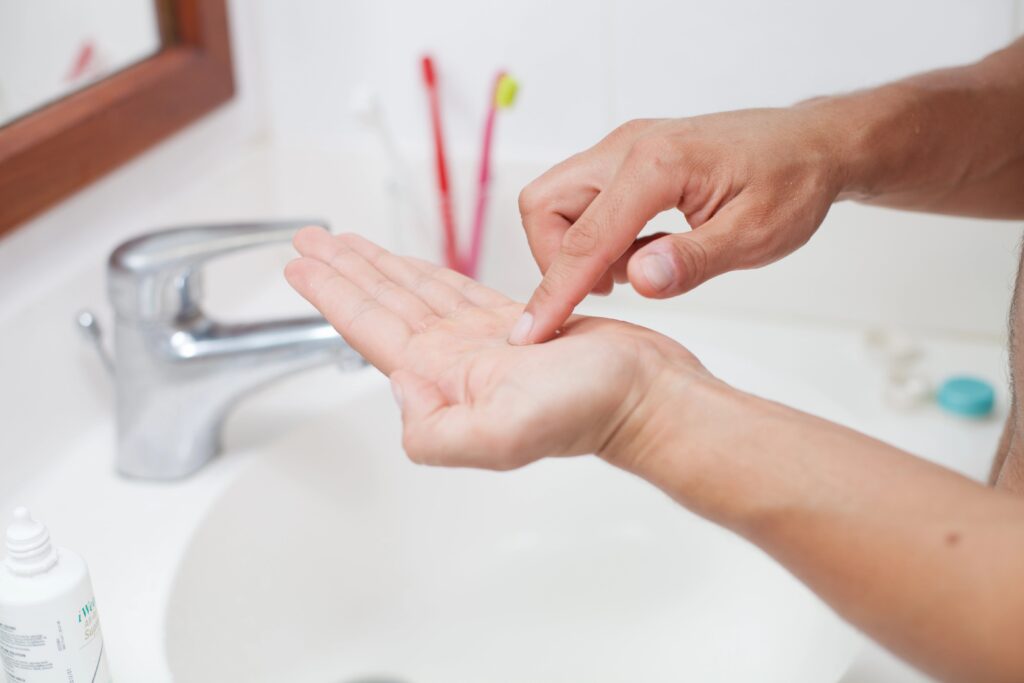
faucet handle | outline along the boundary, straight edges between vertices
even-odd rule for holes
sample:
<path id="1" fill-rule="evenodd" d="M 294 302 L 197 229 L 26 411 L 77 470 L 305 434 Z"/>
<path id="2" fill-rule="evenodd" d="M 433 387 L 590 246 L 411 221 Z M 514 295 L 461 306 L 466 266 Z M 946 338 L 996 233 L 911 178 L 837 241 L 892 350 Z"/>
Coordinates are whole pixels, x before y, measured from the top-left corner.
<path id="1" fill-rule="evenodd" d="M 282 221 L 203 225 L 167 229 L 144 234 L 122 243 L 111 254 L 108 265 L 108 291 L 113 306 L 118 315 L 141 320 L 171 320 L 197 310 L 199 295 L 200 267 L 207 260 L 248 248 L 289 241 L 298 230 L 310 224 L 327 228 L 326 222 L 318 220 L 289 220 Z"/>

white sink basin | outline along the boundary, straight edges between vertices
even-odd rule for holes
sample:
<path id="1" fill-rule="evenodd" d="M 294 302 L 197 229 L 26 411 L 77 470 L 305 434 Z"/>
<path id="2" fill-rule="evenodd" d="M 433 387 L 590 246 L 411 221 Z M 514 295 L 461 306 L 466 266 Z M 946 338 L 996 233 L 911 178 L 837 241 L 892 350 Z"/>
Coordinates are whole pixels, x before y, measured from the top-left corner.
<path id="1" fill-rule="evenodd" d="M 411 464 L 400 451 L 400 419 L 383 377 L 356 399 L 330 406 L 262 444 L 252 461 L 211 507 L 180 562 L 166 613 L 166 652 L 171 673 L 179 681 L 407 681 L 411 683 L 692 681 L 700 683 L 829 683 L 839 680 L 861 645 L 860 638 L 802 585 L 756 548 L 684 511 L 657 490 L 591 457 L 546 461 L 513 473 L 430 469 Z M 823 414 L 827 401 L 814 392 L 707 349 L 695 349 L 714 371 L 735 383 Z"/>
<path id="2" fill-rule="evenodd" d="M 505 474 L 418 468 L 398 450 L 398 419 L 384 379 L 372 371 L 344 375 L 328 368 L 292 378 L 242 402 L 228 424 L 224 453 L 190 479 L 172 483 L 126 480 L 113 472 L 114 424 L 103 411 L 72 413 L 86 398 L 107 406 L 102 377 L 46 370 L 35 385 L 54 397 L 79 396 L 44 410 L 17 412 L 24 383 L 13 383 L 3 398 L 30 428 L 0 451 L 14 456 L 0 470 L 0 510 L 26 504 L 49 524 L 56 542 L 81 552 L 90 565 L 114 679 L 150 683 L 225 681 L 399 681 L 419 682 L 668 681 L 751 683 L 907 683 L 924 679 L 900 666 L 877 666 L 857 635 L 769 559 L 739 539 L 698 520 L 643 483 L 590 458 L 560 460 Z M 999 436 L 1001 419 L 982 424 L 951 420 L 935 408 L 895 415 L 879 404 L 881 380 L 864 355 L 860 332 L 676 314 L 667 308 L 617 310 L 611 301 L 602 310 L 681 338 L 717 375 L 746 389 L 848 424 L 979 477 Z M 928 351 L 933 377 L 954 366 L 994 377 L 1006 363 L 1000 347 L 933 341 Z M 93 416 L 87 431 L 55 426 L 52 412 L 59 407 L 84 425 Z M 31 478 L 17 474 L 19 464 L 39 462 Z M 40 347 L 39 368 L 53 358 L 48 347 Z M 65 436 L 38 443 L 55 428 Z"/>

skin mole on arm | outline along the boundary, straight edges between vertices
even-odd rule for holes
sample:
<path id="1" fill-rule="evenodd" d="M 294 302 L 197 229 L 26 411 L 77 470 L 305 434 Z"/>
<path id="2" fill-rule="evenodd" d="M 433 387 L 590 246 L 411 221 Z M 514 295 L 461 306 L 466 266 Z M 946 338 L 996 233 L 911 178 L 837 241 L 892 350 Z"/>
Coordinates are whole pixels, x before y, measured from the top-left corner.
<path id="1" fill-rule="evenodd" d="M 961 534 L 956 531 L 950 531 L 945 534 L 945 545 L 952 547 L 958 545 L 961 539 Z"/>

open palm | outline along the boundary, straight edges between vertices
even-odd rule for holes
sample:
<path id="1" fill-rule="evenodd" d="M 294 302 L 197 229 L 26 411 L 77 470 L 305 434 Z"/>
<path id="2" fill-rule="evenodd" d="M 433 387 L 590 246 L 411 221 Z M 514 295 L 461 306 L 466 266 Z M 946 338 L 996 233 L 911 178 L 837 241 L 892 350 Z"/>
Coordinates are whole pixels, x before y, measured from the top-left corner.
<path id="1" fill-rule="evenodd" d="M 639 413 L 644 399 L 665 363 L 681 363 L 694 372 L 704 373 L 698 362 L 678 344 L 652 331 L 623 322 L 575 315 L 551 343 L 513 347 L 506 340 L 524 306 L 462 275 L 417 259 L 397 256 L 354 234 L 334 236 L 315 226 L 298 233 L 294 244 L 302 256 L 286 268 L 286 279 L 328 319 L 356 351 L 390 377 L 403 412 L 404 446 L 411 459 L 421 463 L 506 469 L 518 467 L 545 456 L 599 452 Z"/>

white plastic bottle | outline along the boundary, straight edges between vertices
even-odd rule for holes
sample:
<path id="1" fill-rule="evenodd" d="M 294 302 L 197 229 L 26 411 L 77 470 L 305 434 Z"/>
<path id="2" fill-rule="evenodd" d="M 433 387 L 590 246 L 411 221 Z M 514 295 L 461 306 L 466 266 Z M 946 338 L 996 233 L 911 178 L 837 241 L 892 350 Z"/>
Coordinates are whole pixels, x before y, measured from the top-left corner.
<path id="1" fill-rule="evenodd" d="M 14 509 L 13 520 L 6 533 L 7 556 L 0 568 L 0 657 L 9 683 L 110 683 L 111 679 L 105 656 L 93 591 L 85 562 L 75 553 L 52 545 L 46 527 L 33 519 L 26 507 Z"/>

